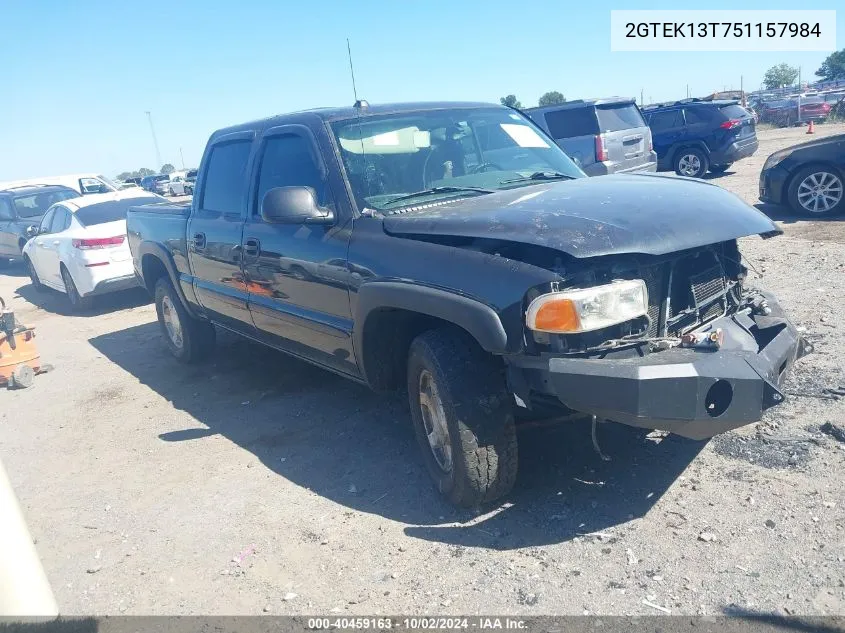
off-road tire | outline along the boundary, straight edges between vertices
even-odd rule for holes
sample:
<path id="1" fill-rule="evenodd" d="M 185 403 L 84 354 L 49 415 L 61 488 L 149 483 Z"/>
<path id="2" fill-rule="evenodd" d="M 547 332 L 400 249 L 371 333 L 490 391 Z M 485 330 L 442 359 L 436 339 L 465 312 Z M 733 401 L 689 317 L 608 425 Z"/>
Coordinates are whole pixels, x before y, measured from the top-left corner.
<path id="1" fill-rule="evenodd" d="M 91 298 L 81 296 L 78 290 L 71 274 L 67 267 L 61 263 L 60 269 L 61 275 L 65 288 L 65 293 L 72 309 L 75 312 L 83 312 L 91 308 Z"/>
<path id="2" fill-rule="evenodd" d="M 481 349 L 469 335 L 455 327 L 426 331 L 412 341 L 409 352 L 407 384 L 412 421 L 426 466 L 439 491 L 456 506 L 473 508 L 501 497 L 509 492 L 514 484 L 518 468 L 518 453 L 512 399 L 506 388 L 503 366 Z M 448 473 L 439 465 L 427 437 L 420 402 L 420 375 L 426 369 L 435 383 L 445 414 L 451 448 L 452 464 Z"/>
<path id="3" fill-rule="evenodd" d="M 158 320 L 166 344 L 175 358 L 184 363 L 198 363 L 208 358 L 214 350 L 216 335 L 214 326 L 210 322 L 197 319 L 189 315 L 183 305 L 170 280 L 166 277 L 162 277 L 155 283 L 155 303 Z M 171 337 L 165 324 L 164 307 L 165 303 L 172 308 L 179 321 L 182 345 L 178 345 Z"/>

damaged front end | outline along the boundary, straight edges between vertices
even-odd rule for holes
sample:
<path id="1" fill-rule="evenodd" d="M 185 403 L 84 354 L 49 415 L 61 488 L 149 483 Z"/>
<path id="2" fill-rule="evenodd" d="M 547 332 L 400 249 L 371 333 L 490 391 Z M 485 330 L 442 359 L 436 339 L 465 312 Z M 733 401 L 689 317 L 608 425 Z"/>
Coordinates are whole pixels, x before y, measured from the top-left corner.
<path id="1" fill-rule="evenodd" d="M 813 350 L 784 315 L 774 296 L 743 287 L 746 275 L 735 240 L 730 241 L 660 257 L 617 256 L 577 262 L 573 269 L 561 271 L 562 282 L 534 290 L 526 299 L 528 354 L 508 359 L 508 378 L 518 403 L 528 406 L 558 404 L 574 411 L 638 427 L 668 431 L 693 439 L 702 439 L 761 419 L 762 412 L 786 399 L 780 387 L 784 376 L 796 359 Z M 638 316 L 601 328 L 589 328 L 567 332 L 530 322 L 532 308 L 540 298 L 557 294 L 563 298 L 573 296 L 573 289 L 608 288 L 627 280 L 642 280 L 647 292 Z M 594 312 L 598 307 L 584 304 L 577 310 Z"/>

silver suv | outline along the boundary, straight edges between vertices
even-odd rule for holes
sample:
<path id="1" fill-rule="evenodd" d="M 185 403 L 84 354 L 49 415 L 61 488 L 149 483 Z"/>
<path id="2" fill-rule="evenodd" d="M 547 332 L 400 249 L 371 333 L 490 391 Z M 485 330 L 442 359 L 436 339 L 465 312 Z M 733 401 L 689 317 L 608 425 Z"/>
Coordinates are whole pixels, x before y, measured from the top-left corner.
<path id="1" fill-rule="evenodd" d="M 651 132 L 634 100 L 629 98 L 611 97 L 609 98 L 568 101 L 557 105 L 525 109 L 524 113 L 547 132 L 564 151 L 590 176 L 639 171 L 657 171 L 657 157 L 653 149 Z"/>

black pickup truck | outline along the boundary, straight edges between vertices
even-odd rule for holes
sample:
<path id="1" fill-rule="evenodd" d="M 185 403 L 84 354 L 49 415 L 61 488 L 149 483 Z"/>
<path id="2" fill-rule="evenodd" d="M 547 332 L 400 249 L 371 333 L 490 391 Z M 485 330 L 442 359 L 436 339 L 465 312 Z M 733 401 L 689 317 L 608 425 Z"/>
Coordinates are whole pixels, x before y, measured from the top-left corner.
<path id="1" fill-rule="evenodd" d="M 778 385 L 794 361 L 810 350 L 772 296 L 747 288 L 737 237 L 778 234 L 770 219 L 717 186 L 681 178 L 637 174 L 588 179 L 545 133 L 516 110 L 485 104 L 443 103 L 372 106 L 360 101 L 352 107 L 299 112 L 223 129 L 213 134 L 204 153 L 191 206 L 149 205 L 129 210 L 128 238 L 138 276 L 155 298 L 158 317 L 171 352 L 182 361 L 200 360 L 213 349 L 215 326 L 225 328 L 381 390 L 407 389 L 412 419 L 427 467 L 441 492 L 458 505 L 473 507 L 507 493 L 517 472 L 516 424 L 522 412 L 575 413 L 700 439 L 761 419 L 762 412 L 785 399 Z"/>

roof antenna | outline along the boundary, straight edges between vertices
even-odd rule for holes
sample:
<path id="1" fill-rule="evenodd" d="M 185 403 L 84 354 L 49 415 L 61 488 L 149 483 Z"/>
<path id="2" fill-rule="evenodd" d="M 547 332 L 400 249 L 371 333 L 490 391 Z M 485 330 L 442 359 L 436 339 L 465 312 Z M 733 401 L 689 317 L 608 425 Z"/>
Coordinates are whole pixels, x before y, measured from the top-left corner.
<path id="1" fill-rule="evenodd" d="M 355 99 L 354 107 L 359 109 L 362 108 L 366 108 L 369 104 L 364 100 L 358 100 L 354 72 L 354 70 L 351 53 L 351 48 L 349 38 L 347 38 L 347 45 L 349 64 L 353 90 L 354 99 Z"/>

